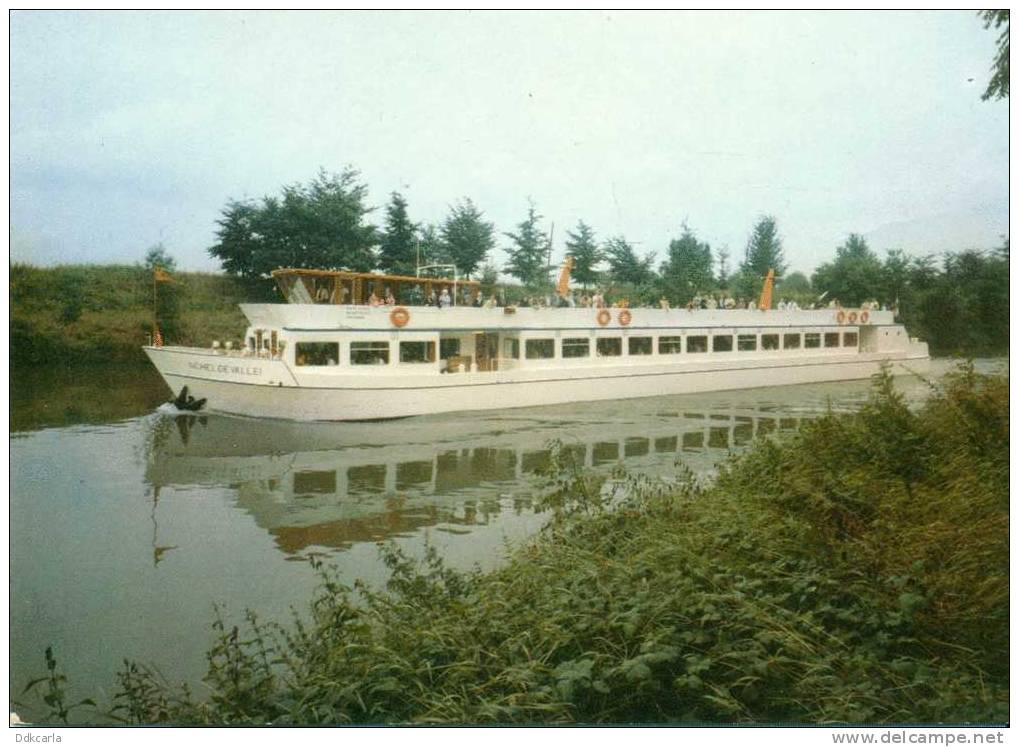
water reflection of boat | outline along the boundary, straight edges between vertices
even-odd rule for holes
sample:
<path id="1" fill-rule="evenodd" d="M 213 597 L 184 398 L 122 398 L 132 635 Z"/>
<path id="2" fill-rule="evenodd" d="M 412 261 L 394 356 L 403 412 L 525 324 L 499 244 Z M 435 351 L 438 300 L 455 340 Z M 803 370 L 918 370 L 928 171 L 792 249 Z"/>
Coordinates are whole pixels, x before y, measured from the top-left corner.
<path id="1" fill-rule="evenodd" d="M 560 416 L 546 408 L 516 412 L 515 417 L 473 418 L 461 423 L 424 418 L 402 422 L 347 424 L 302 424 L 213 416 L 184 416 L 160 423 L 146 471 L 147 482 L 154 487 L 228 486 L 236 490 L 237 504 L 270 533 L 283 551 L 291 555 L 311 546 L 342 547 L 433 527 L 454 532 L 488 522 L 501 511 L 528 511 L 532 477 L 550 463 L 549 440 L 558 439 L 577 463 L 593 469 L 622 462 L 632 468 L 670 470 L 678 457 L 697 471 L 708 471 L 724 452 L 746 445 L 757 436 L 798 426 L 806 413 L 801 401 L 741 393 L 709 399 L 684 396 L 644 402 L 642 408 L 612 406 L 588 407 L 583 415 Z M 832 385 L 815 385 L 813 414 L 821 409 Z M 841 395 L 856 397 L 866 385 L 840 391 Z"/>

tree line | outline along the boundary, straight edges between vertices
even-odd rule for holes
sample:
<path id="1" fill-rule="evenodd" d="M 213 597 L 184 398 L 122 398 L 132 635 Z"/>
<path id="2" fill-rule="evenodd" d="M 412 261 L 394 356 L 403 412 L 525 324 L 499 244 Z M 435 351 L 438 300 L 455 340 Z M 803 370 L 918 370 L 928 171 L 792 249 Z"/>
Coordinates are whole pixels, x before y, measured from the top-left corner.
<path id="1" fill-rule="evenodd" d="M 413 275 L 419 264 L 453 264 L 462 276 L 495 283 L 500 271 L 537 290 L 549 284 L 552 270 L 551 240 L 536 205 L 531 201 L 525 218 L 501 236 L 469 197 L 451 205 L 447 217 L 437 225 L 411 221 L 406 198 L 398 192 L 391 193 L 380 228 L 367 220 L 373 209 L 366 204 L 367 189 L 356 170 L 347 169 L 337 175 L 321 171 L 310 183 L 284 186 L 281 195 L 227 203 L 218 222 L 217 241 L 209 250 L 228 274 L 251 278 L 265 278 L 277 267 L 331 268 Z M 655 252 L 639 256 L 633 243 L 618 235 L 599 241 L 592 226 L 581 220 L 566 236 L 566 253 L 574 257 L 573 279 L 586 288 L 598 285 L 630 286 L 627 290 L 638 295 L 667 295 L 672 301 L 684 303 L 697 293 L 730 287 L 751 296 L 769 268 L 785 270 L 781 244 L 774 219 L 765 215 L 754 228 L 738 273 L 728 275 L 725 253 L 720 253 L 720 274 L 713 272 L 715 258 L 709 245 L 699 241 L 693 231 L 684 224 L 681 235 L 669 243 L 666 260 L 656 267 Z M 492 257 L 500 237 L 508 259 L 504 267 L 497 266 Z"/>
<path id="2" fill-rule="evenodd" d="M 990 352 L 1008 349 L 1008 240 L 991 252 L 968 250 L 937 256 L 912 257 L 895 248 L 879 258 L 860 234 L 851 234 L 835 250 L 834 259 L 819 266 L 809 278 L 802 272 L 786 272 L 783 244 L 775 218 L 765 214 L 751 228 L 740 262 L 732 267 L 727 248 L 714 249 L 685 223 L 665 248 L 662 262 L 654 251 L 638 253 L 635 243 L 620 235 L 599 238 L 594 228 L 583 220 L 566 232 L 565 253 L 573 257 L 572 279 L 585 290 L 598 287 L 635 305 L 656 304 L 664 297 L 675 307 L 686 305 L 700 295 L 728 296 L 746 300 L 756 297 L 770 268 L 777 274 L 776 299 L 796 300 L 801 306 L 835 302 L 854 307 L 869 299 L 896 310 L 913 333 L 929 341 L 934 352 L 969 351 Z M 466 197 L 451 205 L 447 216 L 439 223 L 412 222 L 407 199 L 397 191 L 390 194 L 381 227 L 368 222 L 373 209 L 366 203 L 367 189 L 356 170 L 349 168 L 336 175 L 322 171 L 309 183 L 284 186 L 281 195 L 227 203 L 218 222 L 217 241 L 209 250 L 228 274 L 251 279 L 265 278 L 277 267 L 330 268 L 412 275 L 420 264 L 454 264 L 461 275 L 494 286 L 501 272 L 518 280 L 524 293 L 547 292 L 553 275 L 552 238 L 536 205 L 530 201 L 525 217 L 511 230 L 500 234 L 476 204 Z M 500 268 L 493 258 L 498 241 L 508 260 Z"/>

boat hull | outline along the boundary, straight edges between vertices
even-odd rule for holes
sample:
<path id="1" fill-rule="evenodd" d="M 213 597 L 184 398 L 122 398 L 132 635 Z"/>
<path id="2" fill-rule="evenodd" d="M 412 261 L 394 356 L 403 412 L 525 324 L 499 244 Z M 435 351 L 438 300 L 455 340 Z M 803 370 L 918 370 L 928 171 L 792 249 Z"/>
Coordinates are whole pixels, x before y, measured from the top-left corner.
<path id="1" fill-rule="evenodd" d="M 641 365 L 564 370 L 556 369 L 421 376 L 333 376 L 331 380 L 303 381 L 280 361 L 228 359 L 164 348 L 148 347 L 147 353 L 175 395 L 186 385 L 194 397 L 207 399 L 207 410 L 236 415 L 304 421 L 348 421 L 389 419 L 428 414 L 466 412 L 635 398 L 860 379 L 874 375 L 887 360 L 896 374 L 926 372 L 929 357 L 882 353 L 753 360 L 709 360 L 672 365 Z"/>

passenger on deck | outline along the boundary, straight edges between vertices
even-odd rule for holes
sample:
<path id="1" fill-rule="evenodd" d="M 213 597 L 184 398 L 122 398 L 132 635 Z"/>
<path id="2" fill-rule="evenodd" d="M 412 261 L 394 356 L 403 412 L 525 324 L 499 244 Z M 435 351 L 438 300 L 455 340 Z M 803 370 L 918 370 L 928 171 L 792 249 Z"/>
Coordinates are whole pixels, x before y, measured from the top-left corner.
<path id="1" fill-rule="evenodd" d="M 496 308 L 498 304 L 497 296 L 493 292 L 490 296 L 487 301 L 484 302 L 484 308 Z"/>
<path id="2" fill-rule="evenodd" d="M 381 306 L 382 302 L 373 290 L 369 297 L 368 302 L 369 305 L 374 307 Z"/>
<path id="3" fill-rule="evenodd" d="M 664 296 L 659 299 L 659 305 L 662 310 L 669 311 L 670 309 L 670 303 L 668 299 Z"/>
<path id="4" fill-rule="evenodd" d="M 396 300 L 391 290 L 387 290 L 386 296 L 384 301 L 384 305 L 391 306 L 396 305 Z"/>
<path id="5" fill-rule="evenodd" d="M 603 295 L 600 291 L 596 291 L 592 298 L 591 305 L 595 308 L 605 308 L 605 300 Z"/>
<path id="6" fill-rule="evenodd" d="M 325 283 L 321 283 L 318 287 L 316 294 L 316 303 L 329 303 L 329 291 L 327 286 Z"/>
<path id="7" fill-rule="evenodd" d="M 451 306 L 452 302 L 451 298 L 446 288 L 443 288 L 439 297 L 439 306 L 442 308 L 446 308 Z"/>

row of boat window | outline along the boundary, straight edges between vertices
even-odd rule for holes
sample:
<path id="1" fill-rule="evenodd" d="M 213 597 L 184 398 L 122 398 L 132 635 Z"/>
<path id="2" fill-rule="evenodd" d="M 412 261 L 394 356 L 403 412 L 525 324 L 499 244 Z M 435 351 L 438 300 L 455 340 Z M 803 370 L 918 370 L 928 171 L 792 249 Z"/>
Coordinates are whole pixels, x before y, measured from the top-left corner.
<path id="1" fill-rule="evenodd" d="M 789 350 L 845 347 L 855 349 L 858 345 L 858 332 L 810 332 L 804 333 L 765 334 L 662 336 L 657 337 L 657 351 L 658 355 L 694 354 L 711 352 L 741 352 Z M 297 366 L 333 366 L 339 364 L 339 342 L 297 342 L 294 359 Z M 390 343 L 385 341 L 352 341 L 349 352 L 351 365 L 387 365 L 390 361 Z M 436 363 L 436 343 L 432 341 L 400 341 L 398 350 L 400 363 Z M 524 358 L 530 360 L 551 359 L 555 357 L 555 338 L 524 340 Z M 562 338 L 560 356 L 565 359 L 591 357 L 591 339 L 587 337 Z M 595 340 L 595 354 L 599 357 L 615 357 L 623 355 L 623 337 L 600 337 Z M 626 337 L 626 353 L 631 356 L 651 355 L 655 350 L 655 338 L 648 336 Z M 446 359 L 460 354 L 460 340 L 456 338 L 440 339 L 439 358 Z M 505 339 L 503 357 L 520 359 L 520 339 Z"/>
<path id="2" fill-rule="evenodd" d="M 716 335 L 710 336 L 710 351 L 715 352 L 731 352 L 735 349 L 740 352 L 788 350 L 844 347 L 856 348 L 858 344 L 858 332 L 828 332 L 824 333 L 772 333 L 766 334 Z M 664 355 L 706 353 L 709 349 L 709 335 L 690 335 L 685 337 L 679 336 L 658 336 L 657 341 L 657 354 Z M 561 352 L 561 358 L 578 358 L 591 357 L 591 339 L 585 338 L 563 338 Z M 554 357 L 555 341 L 551 339 L 531 339 L 525 341 L 525 359 L 546 359 Z M 600 337 L 595 340 L 595 354 L 600 357 L 622 356 L 623 352 L 623 337 Z M 627 337 L 627 354 L 631 356 L 650 355 L 654 352 L 654 337 Z M 509 357 L 520 357 L 514 351 Z"/>

